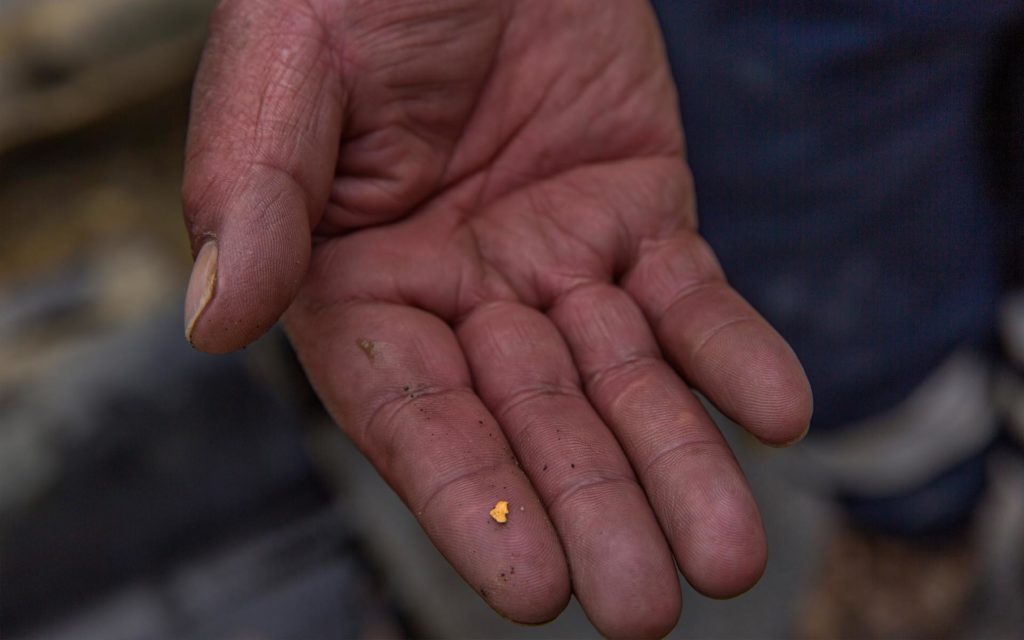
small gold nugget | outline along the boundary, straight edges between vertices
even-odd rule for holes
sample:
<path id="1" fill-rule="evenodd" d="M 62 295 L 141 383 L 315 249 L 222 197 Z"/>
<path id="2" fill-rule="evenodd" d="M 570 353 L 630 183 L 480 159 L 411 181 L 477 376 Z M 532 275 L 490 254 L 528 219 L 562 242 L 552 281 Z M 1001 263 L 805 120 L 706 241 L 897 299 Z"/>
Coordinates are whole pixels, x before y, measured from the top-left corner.
<path id="1" fill-rule="evenodd" d="M 502 500 L 497 502 L 494 508 L 490 510 L 490 516 L 497 522 L 502 524 L 507 523 L 509 510 L 507 501 Z"/>

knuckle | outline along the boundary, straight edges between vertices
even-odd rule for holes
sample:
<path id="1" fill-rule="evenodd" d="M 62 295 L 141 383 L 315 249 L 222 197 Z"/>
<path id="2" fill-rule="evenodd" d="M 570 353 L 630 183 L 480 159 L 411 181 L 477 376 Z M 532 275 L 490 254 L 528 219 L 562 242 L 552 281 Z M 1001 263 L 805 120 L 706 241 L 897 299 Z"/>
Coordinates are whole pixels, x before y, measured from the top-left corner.
<path id="1" fill-rule="evenodd" d="M 547 507 L 552 511 L 563 509 L 571 509 L 571 505 L 574 500 L 586 499 L 586 493 L 603 492 L 614 492 L 626 486 L 635 484 L 635 480 L 630 476 L 615 472 L 597 470 L 587 473 L 581 474 L 556 491 L 547 501 Z"/>

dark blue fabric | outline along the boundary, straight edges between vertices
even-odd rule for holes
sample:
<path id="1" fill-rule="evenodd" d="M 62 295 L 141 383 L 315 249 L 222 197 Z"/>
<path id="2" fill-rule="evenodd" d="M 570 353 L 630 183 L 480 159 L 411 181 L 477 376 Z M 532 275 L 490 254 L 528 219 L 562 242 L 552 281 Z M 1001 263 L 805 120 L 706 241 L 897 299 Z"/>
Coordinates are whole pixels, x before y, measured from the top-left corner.
<path id="1" fill-rule="evenodd" d="M 994 34 L 1002 22 L 1019 9 L 1021 2 L 837 0 L 759 3 L 724 0 L 655 1 L 678 87 L 689 160 L 695 179 L 702 232 L 716 250 L 730 280 L 790 341 L 804 364 L 816 395 L 812 434 L 826 432 L 894 406 L 958 345 L 986 343 L 993 332 L 996 299 L 995 206 L 987 180 L 981 113 L 992 61 Z"/>

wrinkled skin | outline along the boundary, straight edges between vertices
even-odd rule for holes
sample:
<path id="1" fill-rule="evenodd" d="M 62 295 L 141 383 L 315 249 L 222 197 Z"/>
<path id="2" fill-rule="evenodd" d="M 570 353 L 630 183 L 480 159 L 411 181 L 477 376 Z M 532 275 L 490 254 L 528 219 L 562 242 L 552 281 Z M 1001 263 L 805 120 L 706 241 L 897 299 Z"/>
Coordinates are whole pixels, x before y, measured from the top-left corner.
<path id="1" fill-rule="evenodd" d="M 672 83 L 655 19 L 645 2 L 431 0 L 235 0 L 219 7 L 196 83 L 184 185 L 185 212 L 196 253 L 211 239 L 217 245 L 216 284 L 189 337 L 197 348 L 214 353 L 235 350 L 256 338 L 281 317 L 314 387 L 332 415 L 407 504 L 440 551 L 493 609 L 517 621 L 535 623 L 555 618 L 573 592 L 598 630 L 609 636 L 658 636 L 674 627 L 681 607 L 675 562 L 695 589 L 717 598 L 749 589 L 762 573 L 767 552 L 759 515 L 736 461 L 688 385 L 764 442 L 781 446 L 802 437 L 809 421 L 812 399 L 801 367 L 784 341 L 728 286 L 710 248 L 697 236 L 695 205 Z M 509 500 L 509 520 L 501 525 L 487 515 L 498 500 Z"/>

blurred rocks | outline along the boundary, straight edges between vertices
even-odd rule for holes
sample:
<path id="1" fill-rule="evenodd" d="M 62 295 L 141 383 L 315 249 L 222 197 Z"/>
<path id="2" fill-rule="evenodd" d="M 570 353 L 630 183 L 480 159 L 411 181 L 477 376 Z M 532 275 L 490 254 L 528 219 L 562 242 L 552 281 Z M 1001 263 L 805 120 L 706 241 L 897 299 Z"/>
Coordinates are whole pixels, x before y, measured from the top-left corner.
<path id="1" fill-rule="evenodd" d="M 38 139 L 63 134 L 188 81 L 193 72 L 204 37 L 206 16 L 214 3 L 210 0 L 50 0 L 14 1 L 0 2 L 0 96 L 0 153 Z"/>
<path id="2" fill-rule="evenodd" d="M 241 355 L 214 358 L 192 351 L 181 335 L 179 279 L 137 245 L 103 252 L 96 261 L 60 271 L 0 296 L 0 389 L 0 584 L 4 584 L 0 621 L 5 637 L 104 638 L 238 637 L 242 634 L 276 637 L 361 637 L 368 628 L 391 637 L 402 633 L 335 500 L 314 472 L 306 456 L 302 416 L 261 373 L 264 359 L 281 352 L 279 333 Z"/>
<path id="3" fill-rule="evenodd" d="M 214 358 L 192 351 L 182 336 L 181 302 L 190 262 L 178 197 L 189 84 L 201 47 L 210 0 L 0 0 L 0 293 L 0 631 L 3 638 L 199 638 L 400 637 L 407 634 L 349 524 L 349 515 L 310 465 L 306 451 L 305 389 L 280 333 L 239 354 Z"/>
<path id="4" fill-rule="evenodd" d="M 111 385 L 124 385 L 132 380 L 123 380 L 124 372 L 144 367 L 149 345 L 135 344 L 121 332 L 166 306 L 166 293 L 177 289 L 176 271 L 141 247 L 127 247 L 119 251 L 107 251 L 104 256 L 27 283 L 3 296 L 0 308 L 0 422 L 0 514 L 19 506 L 43 492 L 61 467 L 58 450 L 96 437 L 104 425 L 98 422 L 96 403 L 105 402 L 104 393 Z"/>

